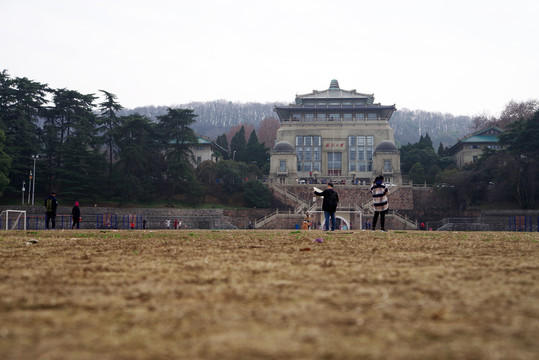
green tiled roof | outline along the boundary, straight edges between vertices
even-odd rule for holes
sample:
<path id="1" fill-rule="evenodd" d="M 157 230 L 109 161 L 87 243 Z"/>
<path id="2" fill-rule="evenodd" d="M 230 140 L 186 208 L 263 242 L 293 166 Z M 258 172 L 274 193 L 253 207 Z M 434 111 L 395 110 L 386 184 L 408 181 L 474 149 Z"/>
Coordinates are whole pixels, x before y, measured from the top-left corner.
<path id="1" fill-rule="evenodd" d="M 199 136 L 197 137 L 198 141 L 198 144 L 210 144 L 212 143 L 209 139 Z"/>
<path id="2" fill-rule="evenodd" d="M 488 135 L 490 136 L 479 136 L 475 135 L 477 136 L 472 136 L 461 140 L 460 142 L 465 143 L 495 143 L 499 141 L 498 137 L 496 136 Z"/>

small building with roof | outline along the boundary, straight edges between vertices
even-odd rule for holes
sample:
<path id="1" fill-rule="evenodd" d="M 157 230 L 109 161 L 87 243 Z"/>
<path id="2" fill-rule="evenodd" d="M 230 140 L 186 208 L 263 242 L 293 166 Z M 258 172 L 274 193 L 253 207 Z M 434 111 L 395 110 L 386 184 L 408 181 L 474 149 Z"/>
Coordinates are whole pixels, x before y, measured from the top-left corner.
<path id="1" fill-rule="evenodd" d="M 275 106 L 274 110 L 279 117 L 280 127 L 277 132 L 275 147 L 271 150 L 269 179 L 278 183 L 295 183 L 296 179 L 329 180 L 348 183 L 360 181 L 369 184 L 376 175 L 383 174 L 387 181 L 398 184 L 402 183 L 400 167 L 400 153 L 394 141 L 394 132 L 389 123 L 391 116 L 396 109 L 395 105 L 383 105 L 374 102 L 374 95 L 341 89 L 337 80 L 332 80 L 327 90 L 314 90 L 310 93 L 297 95 L 294 103 L 286 106 Z"/>
<path id="2" fill-rule="evenodd" d="M 194 134 L 197 136 L 197 144 L 190 144 L 189 148 L 193 155 L 194 164 L 193 164 L 196 168 L 203 162 L 209 160 L 216 162 L 226 157 L 228 153 L 228 151 L 209 138 L 197 133 Z"/>
<path id="3" fill-rule="evenodd" d="M 458 168 L 462 168 L 466 164 L 475 162 L 479 159 L 485 149 L 497 150 L 501 150 L 502 146 L 500 145 L 498 136 L 503 133 L 503 130 L 497 127 L 490 127 L 478 131 L 458 140 L 457 143 L 448 149 L 448 153 L 455 161 Z"/>

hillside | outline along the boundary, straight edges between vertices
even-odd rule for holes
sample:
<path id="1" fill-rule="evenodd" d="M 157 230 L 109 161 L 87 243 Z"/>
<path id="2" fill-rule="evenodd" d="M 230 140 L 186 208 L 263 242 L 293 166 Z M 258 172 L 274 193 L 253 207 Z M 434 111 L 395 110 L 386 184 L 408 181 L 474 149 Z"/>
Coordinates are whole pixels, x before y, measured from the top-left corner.
<path id="1" fill-rule="evenodd" d="M 420 110 L 411 110 L 404 108 L 395 112 L 390 121 L 391 125 L 395 132 L 395 140 L 402 145 L 417 142 L 421 135 L 428 133 L 432 140 L 435 150 L 441 141 L 445 147 L 456 143 L 457 139 L 470 132 L 471 118 L 467 116 L 455 116 L 451 114 L 434 113 Z M 232 126 L 240 124 L 252 124 L 256 129 L 264 118 L 277 116 L 273 110 L 275 103 L 236 103 L 224 100 L 206 102 L 194 102 L 171 107 L 178 107 L 192 109 L 198 115 L 194 130 L 213 139 L 229 130 Z M 124 110 L 118 115 L 127 115 L 135 112 L 152 118 L 166 113 L 167 106 L 147 106 Z"/>

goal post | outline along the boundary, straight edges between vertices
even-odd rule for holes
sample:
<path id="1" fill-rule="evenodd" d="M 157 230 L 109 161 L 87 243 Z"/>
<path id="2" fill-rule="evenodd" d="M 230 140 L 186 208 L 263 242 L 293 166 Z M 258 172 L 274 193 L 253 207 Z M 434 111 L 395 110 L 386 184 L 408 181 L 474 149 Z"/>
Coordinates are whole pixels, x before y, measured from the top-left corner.
<path id="1" fill-rule="evenodd" d="M 18 210 L 5 210 L 0 213 L 0 224 L 5 225 L 0 227 L 6 230 L 14 230 L 19 228 L 21 224 L 21 218 L 23 222 L 23 229 L 27 230 L 26 211 Z M 11 229 L 10 227 L 11 224 Z"/>

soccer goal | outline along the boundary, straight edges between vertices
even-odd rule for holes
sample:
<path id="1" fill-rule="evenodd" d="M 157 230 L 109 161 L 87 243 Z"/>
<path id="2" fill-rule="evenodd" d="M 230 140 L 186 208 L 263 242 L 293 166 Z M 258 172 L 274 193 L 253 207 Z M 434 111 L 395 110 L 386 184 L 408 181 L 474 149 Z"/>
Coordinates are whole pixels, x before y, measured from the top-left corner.
<path id="1" fill-rule="evenodd" d="M 5 228 L 5 230 L 12 230 L 19 229 L 21 225 L 22 225 L 24 230 L 26 230 L 27 223 L 26 218 L 26 211 L 16 210 L 5 210 L 0 213 L 0 224 L 1 224 L 0 228 Z M 5 224 L 5 226 L 2 225 Z M 21 223 L 22 220 L 22 224 Z"/>

